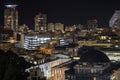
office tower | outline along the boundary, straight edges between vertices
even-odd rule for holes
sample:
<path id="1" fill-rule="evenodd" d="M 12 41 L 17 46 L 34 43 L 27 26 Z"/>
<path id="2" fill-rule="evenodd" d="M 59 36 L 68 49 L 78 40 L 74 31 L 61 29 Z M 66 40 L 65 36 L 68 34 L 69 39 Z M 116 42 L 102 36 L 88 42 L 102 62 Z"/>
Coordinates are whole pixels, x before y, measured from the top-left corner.
<path id="1" fill-rule="evenodd" d="M 109 22 L 109 27 L 114 27 L 117 20 L 120 20 L 120 10 L 116 10 L 112 17 L 111 18 Z"/>
<path id="2" fill-rule="evenodd" d="M 18 12 L 16 8 L 18 6 L 14 4 L 15 5 L 5 5 L 6 9 L 5 7 L 4 16 L 4 27 L 5 29 L 9 29 L 15 31 L 19 30 L 18 29 Z"/>
<path id="3" fill-rule="evenodd" d="M 42 32 L 46 32 L 47 30 L 46 24 L 47 20 L 47 15 L 46 14 L 38 13 L 40 14 L 36 15 L 34 19 L 35 19 L 35 31 Z"/>

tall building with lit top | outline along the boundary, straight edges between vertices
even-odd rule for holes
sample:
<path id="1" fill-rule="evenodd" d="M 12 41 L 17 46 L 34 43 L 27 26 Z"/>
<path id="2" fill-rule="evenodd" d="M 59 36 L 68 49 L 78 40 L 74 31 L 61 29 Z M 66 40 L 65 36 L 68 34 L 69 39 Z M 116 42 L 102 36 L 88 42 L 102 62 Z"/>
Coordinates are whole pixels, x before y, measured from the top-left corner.
<path id="1" fill-rule="evenodd" d="M 42 32 L 46 32 L 47 30 L 46 24 L 47 20 L 47 15 L 46 14 L 38 13 L 40 14 L 36 15 L 34 19 L 35 19 L 35 31 Z"/>
<path id="2" fill-rule="evenodd" d="M 112 27 L 114 26 L 117 20 L 120 20 L 120 10 L 116 10 L 112 17 L 111 18 L 109 22 L 109 26 Z"/>
<path id="3" fill-rule="evenodd" d="M 5 5 L 6 9 L 5 7 L 4 14 L 4 27 L 5 29 L 9 29 L 15 31 L 19 30 L 18 29 L 18 12 L 16 7 L 18 6 L 15 4 L 13 5 Z"/>

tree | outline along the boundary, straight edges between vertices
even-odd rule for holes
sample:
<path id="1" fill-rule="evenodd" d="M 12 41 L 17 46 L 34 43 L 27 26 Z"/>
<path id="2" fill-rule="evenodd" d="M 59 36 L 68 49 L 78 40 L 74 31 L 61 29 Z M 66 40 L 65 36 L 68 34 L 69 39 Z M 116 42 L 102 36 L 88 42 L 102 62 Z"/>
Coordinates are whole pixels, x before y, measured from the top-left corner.
<path id="1" fill-rule="evenodd" d="M 24 58 L 19 57 L 14 53 L 11 51 L 3 52 L 5 51 L 0 50 L 0 80 L 26 80 L 27 76 L 27 73 L 25 71 L 26 68 L 30 66 L 29 63 L 27 63 L 24 59 Z"/>

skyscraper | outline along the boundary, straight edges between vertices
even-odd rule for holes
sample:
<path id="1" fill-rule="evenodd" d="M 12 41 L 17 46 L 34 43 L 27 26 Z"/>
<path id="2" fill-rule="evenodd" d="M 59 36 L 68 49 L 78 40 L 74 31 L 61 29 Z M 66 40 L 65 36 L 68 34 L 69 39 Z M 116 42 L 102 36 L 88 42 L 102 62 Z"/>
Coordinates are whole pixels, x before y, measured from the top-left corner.
<path id="1" fill-rule="evenodd" d="M 4 14 L 4 27 L 5 29 L 9 29 L 15 31 L 19 30 L 18 29 L 18 12 L 16 8 L 18 6 L 14 4 L 15 5 L 5 5 L 6 9 L 5 7 Z"/>
<path id="2" fill-rule="evenodd" d="M 35 19 L 35 31 L 41 32 L 39 31 L 46 32 L 47 30 L 46 24 L 47 20 L 47 15 L 46 14 L 38 13 L 40 14 L 36 15 L 34 19 Z"/>
<path id="3" fill-rule="evenodd" d="M 111 27 L 115 26 L 116 21 L 119 20 L 120 20 L 120 10 L 116 10 L 112 17 L 111 18 L 109 22 L 109 26 Z"/>

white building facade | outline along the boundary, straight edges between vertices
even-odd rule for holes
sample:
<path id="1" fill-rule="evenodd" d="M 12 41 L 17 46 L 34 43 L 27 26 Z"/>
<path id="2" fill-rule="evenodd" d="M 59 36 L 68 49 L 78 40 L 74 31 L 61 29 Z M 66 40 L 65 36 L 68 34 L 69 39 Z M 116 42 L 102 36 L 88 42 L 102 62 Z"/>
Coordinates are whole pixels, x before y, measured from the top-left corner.
<path id="1" fill-rule="evenodd" d="M 49 37 L 45 37 L 37 35 L 27 35 L 29 36 L 25 35 L 24 38 L 24 42 L 23 40 L 24 44 L 23 42 L 23 47 L 28 50 L 35 50 L 36 48 L 37 47 L 41 45 L 42 44 L 46 43 L 51 39 Z"/>
<path id="2" fill-rule="evenodd" d="M 59 59 L 52 61 L 42 64 L 31 67 L 27 69 L 26 68 L 26 72 L 29 72 L 31 69 L 36 68 L 37 68 L 37 67 L 41 69 L 42 72 L 44 72 L 44 76 L 48 79 L 51 78 L 52 74 L 52 68 L 61 64 L 67 62 L 71 60 L 70 58 L 65 58 L 67 59 Z"/>

